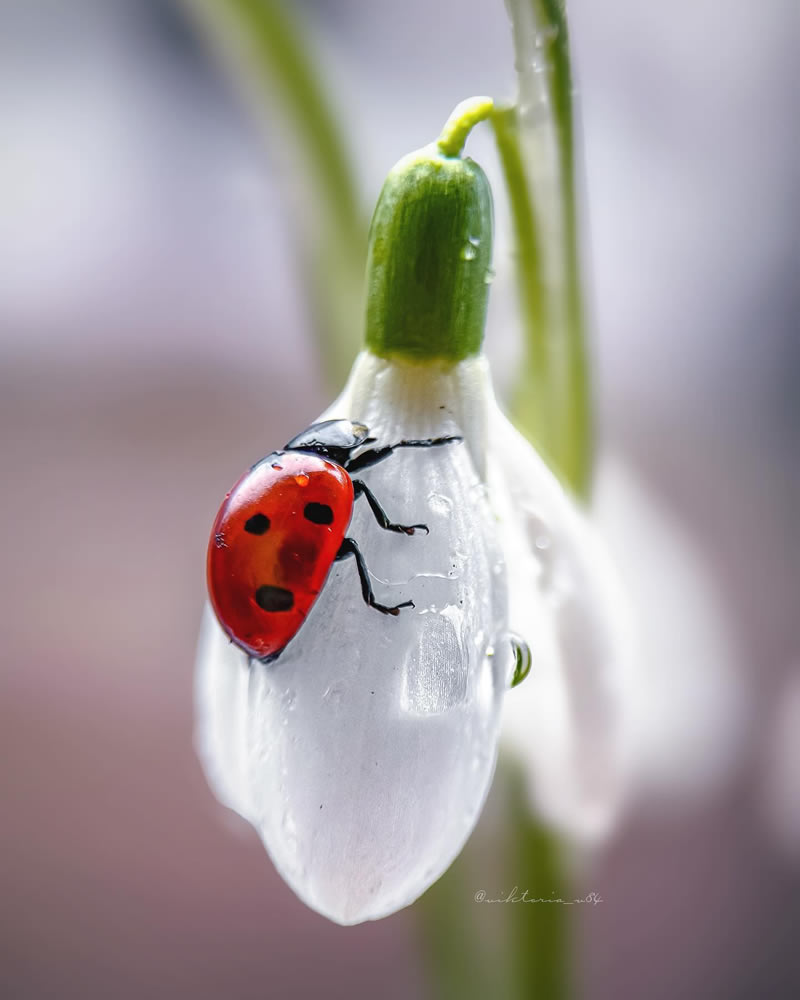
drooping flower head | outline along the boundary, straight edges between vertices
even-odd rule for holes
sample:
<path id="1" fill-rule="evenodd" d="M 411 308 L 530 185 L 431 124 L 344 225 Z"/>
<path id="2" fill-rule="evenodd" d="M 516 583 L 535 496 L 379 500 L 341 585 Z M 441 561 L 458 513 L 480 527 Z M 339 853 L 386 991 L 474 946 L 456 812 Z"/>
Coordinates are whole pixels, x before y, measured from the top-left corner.
<path id="1" fill-rule="evenodd" d="M 468 129 L 492 107 L 485 98 L 458 108 L 438 143 L 401 160 L 388 177 L 374 216 L 370 242 L 366 344 L 339 399 L 319 418 L 361 421 L 381 446 L 424 439 L 459 438 L 442 448 L 400 448 L 388 459 L 360 474 L 369 489 L 398 521 L 426 524 L 430 533 L 404 537 L 378 529 L 370 506 L 356 503 L 348 534 L 357 538 L 377 594 L 414 606 L 389 619 L 364 604 L 352 561 L 335 562 L 301 629 L 274 662 L 258 661 L 229 641 L 212 614 L 207 614 L 198 657 L 198 748 L 218 798 L 254 824 L 280 873 L 309 905 L 342 924 L 384 916 L 415 900 L 453 862 L 479 816 L 494 770 L 504 696 L 523 650 L 530 649 L 541 700 L 530 722 L 541 729 L 541 764 L 545 806 L 551 784 L 573 782 L 576 797 L 606 809 L 614 772 L 613 701 L 606 674 L 616 638 L 605 613 L 605 572 L 587 524 L 546 467 L 497 409 L 482 345 L 491 258 L 492 212 L 488 182 L 479 167 L 460 153 Z"/>

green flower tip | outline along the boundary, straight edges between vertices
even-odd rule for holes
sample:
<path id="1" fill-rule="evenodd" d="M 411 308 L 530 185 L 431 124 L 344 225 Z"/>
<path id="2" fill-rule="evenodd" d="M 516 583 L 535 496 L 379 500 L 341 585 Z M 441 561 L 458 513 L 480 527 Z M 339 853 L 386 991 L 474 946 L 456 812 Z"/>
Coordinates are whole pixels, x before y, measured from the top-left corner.
<path id="1" fill-rule="evenodd" d="M 438 141 L 402 158 L 389 173 L 376 206 L 370 231 L 367 271 L 366 346 L 373 353 L 383 357 L 399 356 L 407 360 L 456 362 L 481 352 L 489 291 L 493 229 L 493 208 L 489 183 L 480 165 L 460 154 L 471 127 L 492 114 L 493 104 L 489 98 L 474 98 L 460 104 L 451 115 Z"/>

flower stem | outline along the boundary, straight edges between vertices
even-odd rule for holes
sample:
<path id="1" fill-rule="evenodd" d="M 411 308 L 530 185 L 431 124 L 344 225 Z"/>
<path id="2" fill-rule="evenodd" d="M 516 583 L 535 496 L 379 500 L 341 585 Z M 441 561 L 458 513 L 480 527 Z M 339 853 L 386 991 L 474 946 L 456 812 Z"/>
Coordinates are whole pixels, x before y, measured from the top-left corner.
<path id="1" fill-rule="evenodd" d="M 474 126 L 490 117 L 494 106 L 492 99 L 488 97 L 474 97 L 461 102 L 456 107 L 450 116 L 443 129 L 437 143 L 439 149 L 442 154 L 449 157 L 460 156 L 468 135 Z"/>
<path id="2" fill-rule="evenodd" d="M 303 248 L 308 260 L 314 291 L 314 329 L 327 374 L 335 385 L 343 381 L 360 346 L 364 256 L 367 242 L 367 230 L 350 155 L 306 37 L 301 19 L 284 0 L 183 0 L 187 8 L 226 59 L 236 79 L 255 96 L 257 106 L 276 106 L 303 154 L 301 161 L 309 173 L 308 193 L 315 210 L 305 214 L 309 220 Z"/>
<path id="3" fill-rule="evenodd" d="M 494 114 L 493 123 L 508 188 L 518 248 L 518 280 L 525 336 L 525 355 L 513 396 L 512 413 L 515 423 L 542 451 L 567 486 L 578 496 L 587 499 L 590 490 L 593 452 L 591 403 L 579 244 L 573 91 L 567 23 L 563 0 L 509 0 L 519 79 L 519 97 L 516 109 Z"/>
<path id="4" fill-rule="evenodd" d="M 554 402 L 552 346 L 549 336 L 548 297 L 543 274 L 542 254 L 542 236 L 537 222 L 531 190 L 528 184 L 522 150 L 518 139 L 517 107 L 497 108 L 491 120 L 509 198 L 516 251 L 517 282 L 525 341 L 523 369 L 515 387 L 515 402 L 514 415 L 519 426 L 523 424 L 527 435 L 551 464 L 556 461 L 557 441 L 553 431 L 557 421 L 552 419 Z M 525 417 L 520 421 L 519 396 L 524 393 L 526 400 Z"/>

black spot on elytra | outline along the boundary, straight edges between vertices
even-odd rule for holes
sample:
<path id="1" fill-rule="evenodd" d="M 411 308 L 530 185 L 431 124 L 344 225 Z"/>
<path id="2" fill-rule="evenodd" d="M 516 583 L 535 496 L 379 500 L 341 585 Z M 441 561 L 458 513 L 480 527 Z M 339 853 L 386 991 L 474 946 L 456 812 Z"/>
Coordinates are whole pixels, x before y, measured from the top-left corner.
<path id="1" fill-rule="evenodd" d="M 304 517 L 313 523 L 321 525 L 330 525 L 333 521 L 333 511 L 329 505 L 313 502 L 309 502 L 304 509 Z"/>
<path id="2" fill-rule="evenodd" d="M 245 523 L 244 527 L 247 532 L 254 535 L 262 535 L 267 532 L 270 526 L 270 521 L 268 517 L 261 513 L 257 513 L 249 518 Z"/>
<path id="3" fill-rule="evenodd" d="M 284 588 L 268 585 L 262 585 L 256 590 L 255 597 L 256 603 L 264 610 L 270 612 L 288 611 L 294 606 L 294 597 L 292 592 Z"/>

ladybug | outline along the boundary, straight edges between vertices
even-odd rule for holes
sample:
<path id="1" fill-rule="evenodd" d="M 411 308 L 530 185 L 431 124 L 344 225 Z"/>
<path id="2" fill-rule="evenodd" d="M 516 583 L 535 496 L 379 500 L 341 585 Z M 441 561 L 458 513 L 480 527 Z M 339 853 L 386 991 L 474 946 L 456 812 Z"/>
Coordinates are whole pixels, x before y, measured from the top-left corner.
<path id="1" fill-rule="evenodd" d="M 250 469 L 228 493 L 216 517 L 208 546 L 207 578 L 210 601 L 223 631 L 252 658 L 267 662 L 275 660 L 300 629 L 323 586 L 333 562 L 354 557 L 365 603 L 379 612 L 397 617 L 401 609 L 414 607 L 412 600 L 390 607 L 376 601 L 364 558 L 355 540 L 346 536 L 356 498 L 364 496 L 381 528 L 408 535 L 429 530 L 425 524 L 403 525 L 391 522 L 375 496 L 361 480 L 350 476 L 390 457 L 396 448 L 436 446 L 462 440 L 456 436 L 404 441 L 380 447 L 361 449 L 376 442 L 364 424 L 345 420 L 330 420 L 316 423 L 291 440 L 282 450 L 269 454 Z"/>

